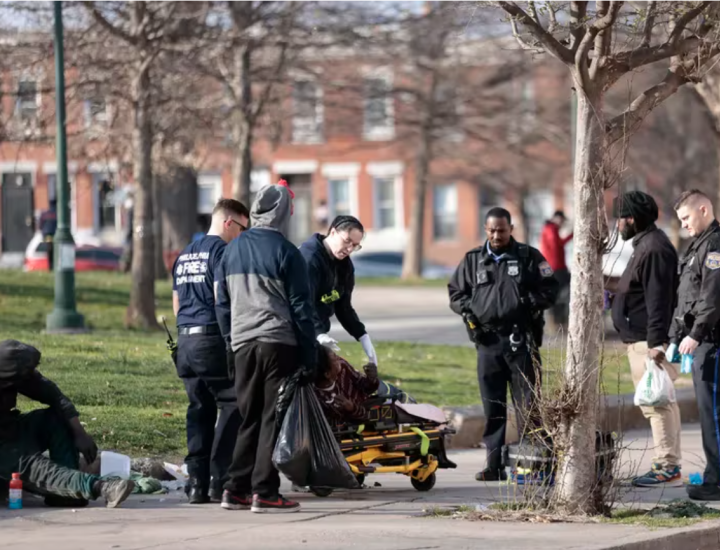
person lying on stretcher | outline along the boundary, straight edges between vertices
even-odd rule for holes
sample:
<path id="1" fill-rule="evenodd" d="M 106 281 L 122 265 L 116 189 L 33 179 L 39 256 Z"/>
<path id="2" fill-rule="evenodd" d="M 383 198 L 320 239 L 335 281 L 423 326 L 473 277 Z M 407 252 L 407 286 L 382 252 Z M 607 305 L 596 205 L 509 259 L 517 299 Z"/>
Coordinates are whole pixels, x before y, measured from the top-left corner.
<path id="1" fill-rule="evenodd" d="M 355 420 L 360 421 L 366 419 L 368 412 L 363 405 L 379 388 L 378 370 L 375 364 L 369 363 L 363 366 L 364 375 L 354 369 L 351 364 L 328 348 L 324 348 L 320 354 L 318 367 L 318 376 L 313 387 L 329 421 L 343 422 Z"/>

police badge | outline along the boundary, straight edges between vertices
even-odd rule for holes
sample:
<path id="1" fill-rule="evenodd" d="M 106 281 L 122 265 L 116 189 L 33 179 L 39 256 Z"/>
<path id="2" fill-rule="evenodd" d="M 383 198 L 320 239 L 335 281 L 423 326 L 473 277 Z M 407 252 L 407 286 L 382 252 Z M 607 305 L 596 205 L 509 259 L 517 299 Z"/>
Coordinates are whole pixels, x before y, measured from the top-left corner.
<path id="1" fill-rule="evenodd" d="M 519 274 L 519 267 L 518 262 L 514 261 L 512 262 L 508 262 L 508 275 L 512 277 L 518 276 Z"/>

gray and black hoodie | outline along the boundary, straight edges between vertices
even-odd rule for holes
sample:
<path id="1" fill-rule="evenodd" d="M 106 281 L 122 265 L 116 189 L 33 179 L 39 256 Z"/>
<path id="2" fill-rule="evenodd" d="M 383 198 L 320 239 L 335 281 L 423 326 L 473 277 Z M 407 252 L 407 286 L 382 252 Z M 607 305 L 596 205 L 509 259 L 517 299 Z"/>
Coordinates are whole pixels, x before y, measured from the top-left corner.
<path id="1" fill-rule="evenodd" d="M 299 363 L 311 368 L 316 364 L 316 342 L 307 266 L 299 250 L 286 237 L 289 229 L 291 212 L 291 198 L 287 188 L 273 184 L 264 187 L 259 191 L 251 209 L 251 228 L 228 244 L 216 280 L 217 286 L 216 313 L 223 336 L 234 351 L 254 341 L 295 345 L 299 346 Z"/>

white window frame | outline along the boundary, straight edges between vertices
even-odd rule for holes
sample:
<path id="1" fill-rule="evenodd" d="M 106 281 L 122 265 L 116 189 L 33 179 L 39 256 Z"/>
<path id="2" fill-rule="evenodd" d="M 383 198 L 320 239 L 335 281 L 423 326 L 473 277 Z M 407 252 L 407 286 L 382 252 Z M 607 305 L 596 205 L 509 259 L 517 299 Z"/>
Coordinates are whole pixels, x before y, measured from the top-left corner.
<path id="1" fill-rule="evenodd" d="M 457 240 L 459 236 L 459 231 L 460 225 L 458 221 L 459 209 L 459 190 L 457 182 L 449 182 L 447 183 L 433 185 L 432 208 L 432 234 L 434 242 L 452 242 Z M 453 189 L 455 196 L 454 212 L 443 212 L 443 215 L 454 216 L 455 220 L 455 226 L 454 235 L 449 237 L 436 235 L 436 217 L 437 207 L 436 194 L 437 188 L 446 187 Z"/>
<path id="2" fill-rule="evenodd" d="M 293 105 L 292 128 L 292 139 L 293 143 L 321 143 L 323 140 L 324 106 L 323 99 L 324 96 L 322 87 L 317 80 L 308 78 L 298 78 L 293 81 L 293 90 L 292 99 Z M 294 86 L 298 83 L 312 83 L 315 87 L 315 112 L 314 117 L 310 117 L 304 118 L 297 115 L 297 108 L 295 101 Z"/>
<path id="3" fill-rule="evenodd" d="M 404 193 L 403 176 L 404 166 L 402 162 L 396 161 L 388 162 L 371 162 L 367 164 L 366 171 L 372 180 L 373 190 L 373 229 L 381 232 L 401 230 L 404 228 Z M 394 193 L 395 225 L 391 227 L 379 228 L 380 215 L 379 196 L 376 179 L 393 179 L 394 183 Z"/>
<path id="4" fill-rule="evenodd" d="M 395 124 L 394 95 L 392 94 L 393 80 L 393 74 L 391 70 L 386 68 L 377 68 L 372 70 L 366 69 L 361 71 L 362 79 L 363 121 L 363 139 L 370 141 L 384 141 L 394 139 L 395 135 Z M 368 126 L 367 113 L 369 99 L 366 95 L 366 82 L 369 80 L 380 80 L 384 81 L 390 91 L 385 98 L 385 107 L 387 118 L 386 124 L 375 126 Z"/>
<path id="5" fill-rule="evenodd" d="M 36 124 L 39 120 L 42 101 L 42 95 L 41 90 L 42 80 L 40 75 L 27 72 L 23 72 L 17 79 L 16 84 L 15 115 L 18 121 L 30 124 Z M 23 82 L 34 82 L 36 87 L 35 98 L 35 113 L 33 117 L 28 119 L 23 120 L 22 116 L 21 99 L 19 94 L 20 90 L 20 84 Z"/>
<path id="6" fill-rule="evenodd" d="M 83 100 L 84 122 L 84 128 L 90 130 L 97 129 L 99 130 L 108 128 L 111 120 L 111 111 L 110 106 L 107 101 L 106 97 L 101 97 L 105 104 L 104 114 L 98 118 L 93 116 L 90 107 L 90 102 L 97 98 L 90 97 Z"/>
<path id="7" fill-rule="evenodd" d="M 209 210 L 202 209 L 203 205 L 200 204 L 199 195 L 198 197 L 197 214 L 211 214 L 217 201 L 222 197 L 222 174 L 219 172 L 199 172 L 197 179 L 198 191 L 201 187 L 206 188 L 214 189 L 212 204 L 209 208 Z"/>
<path id="8" fill-rule="evenodd" d="M 554 190 L 544 189 L 535 189 L 527 192 L 523 198 L 523 202 L 522 206 L 526 212 L 528 225 L 525 229 L 527 244 L 534 247 L 538 247 L 542 228 L 546 220 L 550 219 L 556 209 L 555 196 Z"/>
<path id="9" fill-rule="evenodd" d="M 322 165 L 322 174 L 326 180 L 328 203 L 328 211 L 329 219 L 332 220 L 336 215 L 334 199 L 332 187 L 329 182 L 332 180 L 340 180 L 344 179 L 348 181 L 348 191 L 350 215 L 357 217 L 359 208 L 358 201 L 358 177 L 360 169 L 360 163 L 328 163 Z"/>
<path id="10" fill-rule="evenodd" d="M 116 195 L 123 193 L 121 184 L 119 180 L 119 173 L 116 165 L 112 166 L 108 165 L 106 169 L 90 169 L 99 167 L 91 166 L 88 170 L 91 180 L 93 199 L 93 234 L 101 234 L 109 232 L 117 232 L 122 231 L 122 202 L 117 199 Z M 100 200 L 100 190 L 97 184 L 96 176 L 104 177 L 114 183 L 114 194 L 113 198 L 114 204 L 114 222 L 112 227 L 107 226 L 103 228 L 100 224 L 100 211 L 101 207 Z"/>

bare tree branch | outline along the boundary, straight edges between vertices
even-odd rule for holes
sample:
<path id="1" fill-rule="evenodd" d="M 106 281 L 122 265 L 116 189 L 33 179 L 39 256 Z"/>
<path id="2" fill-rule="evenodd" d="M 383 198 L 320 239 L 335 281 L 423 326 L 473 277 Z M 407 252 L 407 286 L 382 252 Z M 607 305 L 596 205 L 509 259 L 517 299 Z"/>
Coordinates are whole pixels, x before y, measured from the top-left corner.
<path id="1" fill-rule="evenodd" d="M 514 2 L 499 1 L 499 6 L 510 15 L 515 18 L 528 29 L 528 30 L 546 49 L 550 53 L 558 59 L 567 64 L 572 63 L 572 57 L 571 52 L 546 30 L 521 8 Z"/>
<path id="2" fill-rule="evenodd" d="M 585 33 L 585 20 L 587 12 L 587 1 L 575 1 L 571 2 L 570 11 L 571 19 L 570 23 L 571 35 L 571 39 L 570 50 L 574 56 Z"/>
<path id="3" fill-rule="evenodd" d="M 703 2 L 686 12 L 676 20 L 674 27 L 668 39 L 670 45 L 675 46 L 679 40 L 687 25 L 694 20 L 711 5 L 714 3 L 707 0 L 707 2 Z"/>
<path id="4" fill-rule="evenodd" d="M 96 22 L 102 26 L 104 30 L 105 30 L 114 36 L 128 43 L 133 45 L 137 43 L 137 36 L 128 33 L 110 23 L 100 12 L 97 8 L 96 3 L 91 1 L 83 1 L 83 4 Z"/>
<path id="5" fill-rule="evenodd" d="M 643 40 L 640 45 L 641 48 L 648 47 L 650 46 L 652 38 L 652 34 L 654 26 L 657 9 L 657 1 L 649 1 L 648 6 L 645 17 L 645 21 L 643 33 Z"/>

